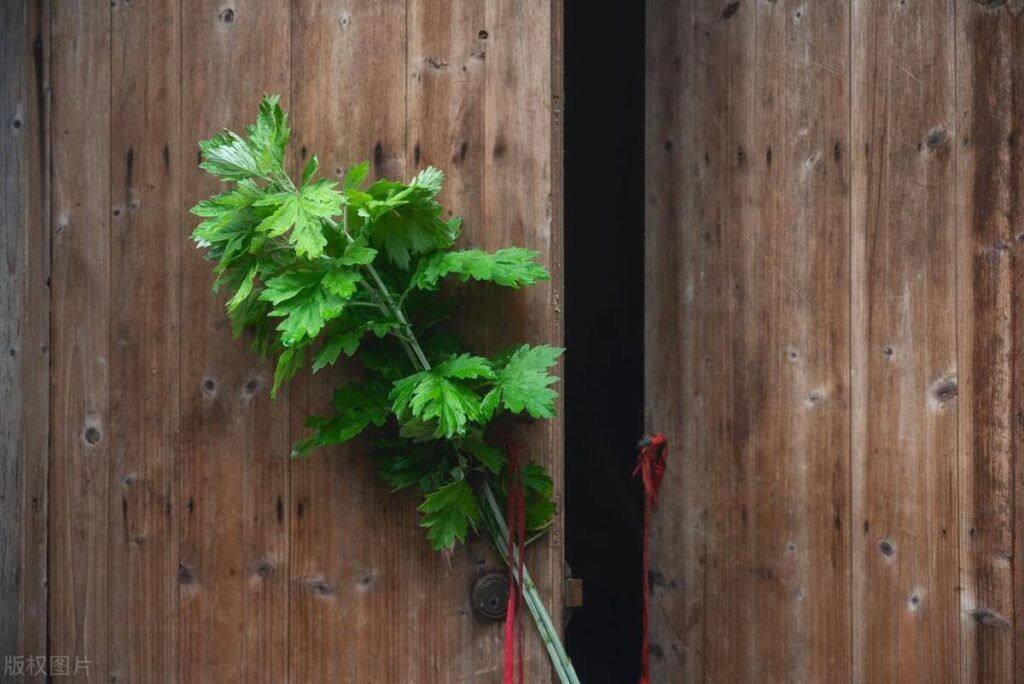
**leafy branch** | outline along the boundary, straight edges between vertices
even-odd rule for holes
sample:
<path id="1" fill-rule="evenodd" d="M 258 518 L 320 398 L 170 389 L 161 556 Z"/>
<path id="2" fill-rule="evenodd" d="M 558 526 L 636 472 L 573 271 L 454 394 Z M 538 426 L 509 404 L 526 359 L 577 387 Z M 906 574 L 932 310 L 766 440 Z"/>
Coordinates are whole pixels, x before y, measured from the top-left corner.
<path id="1" fill-rule="evenodd" d="M 286 172 L 285 155 L 290 135 L 288 119 L 275 97 L 264 97 L 256 122 L 241 135 L 226 130 L 200 143 L 201 167 L 231 185 L 226 191 L 199 202 L 191 211 L 202 219 L 192 236 L 215 264 L 216 288 L 225 287 L 232 293 L 226 308 L 236 336 L 248 330 L 258 353 L 277 357 L 272 396 L 304 367 L 317 372 L 350 356 L 362 365 L 362 377 L 334 391 L 333 413 L 306 419 L 311 433 L 294 446 L 293 455 L 302 458 L 318 448 L 344 443 L 371 429 L 380 474 L 394 489 L 415 488 L 421 492 L 421 522 L 434 549 L 448 550 L 478 528 L 487 509 L 485 494 L 503 491 L 508 475 L 503 452 L 488 442 L 488 426 L 505 413 L 546 419 L 555 416 L 554 369 L 562 350 L 551 346 L 523 344 L 490 358 L 463 347 L 447 322 L 456 302 L 440 289 L 444 280 L 479 281 L 512 288 L 531 285 L 549 278 L 535 251 L 514 247 L 491 252 L 455 249 L 461 219 L 444 220 L 438 198 L 444 175 L 432 166 L 421 171 L 408 184 L 384 179 L 368 182 L 369 163 L 353 165 L 341 184 L 317 178 L 318 158 L 312 154 L 297 183 Z M 528 464 L 525 479 L 528 529 L 533 536 L 549 528 L 555 511 L 550 478 L 538 464 Z"/>
<path id="2" fill-rule="evenodd" d="M 523 344 L 490 358 L 463 347 L 447 323 L 455 301 L 440 291 L 444 279 L 483 281 L 510 288 L 532 285 L 549 277 L 536 252 L 514 247 L 492 252 L 453 249 L 460 232 L 460 219 L 443 220 L 438 198 L 444 174 L 430 166 L 406 184 L 383 179 L 367 184 L 367 162 L 351 167 L 342 184 L 316 178 L 319 160 L 312 154 L 296 184 L 286 171 L 284 159 L 290 136 L 289 122 L 276 97 L 263 97 L 256 122 L 242 136 L 226 130 L 200 143 L 201 167 L 233 186 L 197 204 L 191 211 L 203 219 L 192 236 L 215 264 L 215 290 L 224 286 L 232 293 L 226 306 L 236 337 L 248 330 L 256 352 L 277 357 L 271 396 L 308 364 L 314 373 L 337 363 L 343 354 L 360 362 L 363 377 L 335 390 L 331 415 L 309 417 L 305 424 L 312 432 L 293 446 L 294 457 L 305 457 L 318 448 L 344 443 L 372 429 L 379 475 L 395 490 L 414 488 L 421 492 L 421 525 L 434 549 L 448 551 L 483 524 L 502 557 L 513 567 L 560 681 L 579 682 L 528 571 L 519 576 L 515 561 L 506 557 L 509 536 L 495 492 L 505 493 L 510 476 L 503 451 L 487 442 L 487 427 L 503 414 L 525 414 L 536 419 L 555 416 L 554 368 L 563 349 Z M 530 462 L 519 474 L 524 488 L 527 532 L 535 539 L 550 527 L 555 511 L 552 480 L 540 465 Z"/>

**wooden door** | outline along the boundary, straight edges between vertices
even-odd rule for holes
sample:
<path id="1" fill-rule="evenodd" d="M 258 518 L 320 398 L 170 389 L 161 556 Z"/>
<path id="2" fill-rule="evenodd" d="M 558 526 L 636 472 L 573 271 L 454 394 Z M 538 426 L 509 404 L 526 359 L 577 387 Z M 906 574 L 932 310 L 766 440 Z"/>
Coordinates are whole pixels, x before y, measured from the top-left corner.
<path id="1" fill-rule="evenodd" d="M 1019 682 L 1024 671 L 1024 627 L 1021 471 L 1021 248 L 1024 17 L 1019 3 L 889 2 L 681 2 L 650 0 L 648 7 L 647 226 L 647 424 L 667 433 L 673 452 L 655 518 L 653 647 L 656 681 Z"/>
<path id="2" fill-rule="evenodd" d="M 3 652 L 88 659 L 91 677 L 112 681 L 274 681 L 419 682 L 500 681 L 503 630 L 474 618 L 467 603 L 471 582 L 495 561 L 485 542 L 472 542 L 447 562 L 427 547 L 411 497 L 391 495 L 374 474 L 365 445 L 331 450 L 299 463 L 287 457 L 306 414 L 323 405 L 341 376 L 302 378 L 273 402 L 268 397 L 272 369 L 230 336 L 221 297 L 211 293 L 212 273 L 188 238 L 195 221 L 186 210 L 217 187 L 197 166 L 197 141 L 224 127 L 237 129 L 253 118 L 262 92 L 279 94 L 294 118 L 290 161 L 296 168 L 314 151 L 332 176 L 367 158 L 375 175 L 406 179 L 430 163 L 448 172 L 444 204 L 464 219 L 465 244 L 492 248 L 513 243 L 539 250 L 552 272 L 552 281 L 527 293 L 475 295 L 465 314 L 480 345 L 491 348 L 517 340 L 561 342 L 561 9 L 557 0 L 506 1 L 186 0 L 35 0 L 3 5 L 4 197 L 5 263 L 4 297 L 16 319 L 3 327 L 4 351 L 4 425 L 3 494 L 4 523 L 0 589 L 20 610 L 0 620 Z M 554 616 L 561 615 L 562 540 L 560 525 L 527 559 Z M 561 480 L 561 424 L 553 421 L 524 430 L 523 448 Z M 527 651 L 531 681 L 549 677 L 546 653 L 531 629 Z"/>

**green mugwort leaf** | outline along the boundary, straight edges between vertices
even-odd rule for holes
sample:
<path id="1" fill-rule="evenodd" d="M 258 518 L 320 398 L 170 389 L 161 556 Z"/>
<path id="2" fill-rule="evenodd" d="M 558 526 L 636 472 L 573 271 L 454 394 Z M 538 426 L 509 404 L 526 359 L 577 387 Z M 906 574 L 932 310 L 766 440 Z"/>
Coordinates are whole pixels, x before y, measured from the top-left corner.
<path id="1" fill-rule="evenodd" d="M 361 186 L 367 176 L 369 169 L 369 161 L 364 161 L 352 166 L 348 171 L 343 183 L 343 189 L 347 191 L 356 190 Z"/>
<path id="2" fill-rule="evenodd" d="M 257 157 L 246 141 L 235 133 L 225 130 L 200 143 L 201 160 L 199 167 L 219 177 L 223 180 L 242 180 L 261 176 L 262 172 Z"/>
<path id="3" fill-rule="evenodd" d="M 433 254 L 421 260 L 411 281 L 418 289 L 435 289 L 443 278 L 449 275 L 456 275 L 463 283 L 472 278 L 478 281 L 490 281 L 503 286 L 517 288 L 523 285 L 532 285 L 540 281 L 548 280 L 550 276 L 544 266 L 537 262 L 538 252 L 514 247 L 488 253 L 480 250 L 442 251 Z"/>
<path id="4" fill-rule="evenodd" d="M 480 513 L 476 498 L 472 489 L 464 479 L 458 479 L 427 494 L 418 509 L 423 514 L 420 525 L 428 530 L 427 535 L 434 549 L 440 550 L 453 548 L 456 541 L 463 542 L 470 528 L 475 530 L 480 518 Z"/>
<path id="5" fill-rule="evenodd" d="M 306 186 L 315 175 L 319 166 L 318 156 L 314 153 L 310 157 L 303 171 L 302 178 L 302 186 Z"/>
<path id="6" fill-rule="evenodd" d="M 499 404 L 512 413 L 525 412 L 535 418 L 552 418 L 555 414 L 554 400 L 559 396 L 549 387 L 558 380 L 557 376 L 549 374 L 548 370 L 556 365 L 558 358 L 565 350 L 545 345 L 534 346 L 523 345 L 514 352 L 498 370 L 494 387 L 482 401 L 482 412 L 487 420 Z"/>

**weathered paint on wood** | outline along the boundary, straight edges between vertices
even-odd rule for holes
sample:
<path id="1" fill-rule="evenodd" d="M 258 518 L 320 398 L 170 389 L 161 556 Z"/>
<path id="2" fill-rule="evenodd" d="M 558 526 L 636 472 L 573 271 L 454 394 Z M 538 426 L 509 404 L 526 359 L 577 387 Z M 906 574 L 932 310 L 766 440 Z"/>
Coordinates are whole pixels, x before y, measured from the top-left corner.
<path id="1" fill-rule="evenodd" d="M 446 562 L 430 550 L 417 523 L 414 496 L 393 497 L 373 473 L 365 443 L 298 463 L 287 458 L 306 414 L 325 405 L 341 373 L 303 380 L 270 402 L 272 368 L 231 337 L 221 295 L 211 294 L 212 273 L 188 237 L 196 221 L 186 209 L 218 187 L 196 164 L 196 141 L 223 126 L 238 128 L 252 117 L 261 92 L 279 93 L 294 114 L 292 160 L 296 166 L 315 150 L 327 176 L 361 159 L 372 160 L 374 176 L 406 177 L 431 162 L 449 172 L 447 199 L 466 219 L 469 242 L 493 247 L 514 239 L 545 252 L 555 279 L 535 294 L 504 299 L 503 332 L 557 344 L 561 340 L 559 163 L 560 5 L 556 2 L 453 4 L 440 13 L 424 3 L 266 2 L 95 0 L 73 3 L 5 4 L 1 16 L 17 37 L 3 46 L 5 94 L 5 162 L 3 223 L 11 280 L 4 280 L 4 338 L 16 352 L 4 367 L 4 396 L 21 408 L 1 416 L 14 448 L 3 451 L 4 520 L 0 591 L 22 611 L 5 612 L 1 634 L 6 652 L 88 659 L 88 676 L 113 681 L 484 681 L 500 679 L 502 631 L 470 616 L 467 593 L 474 577 L 494 561 L 481 541 Z M 529 559 L 557 620 L 562 570 L 560 528 Z M 560 474 L 561 425 L 538 427 L 523 448 Z M 547 657 L 538 641 L 531 641 L 527 660 L 534 679 L 547 678 Z M 47 476 L 47 431 L 52 427 L 52 469 Z M 47 286 L 52 232 L 53 291 Z M 52 122 L 47 80 L 53 72 Z M 537 194 L 518 192 L 528 182 Z"/>
<path id="2" fill-rule="evenodd" d="M 1021 160 L 1019 147 L 1024 19 L 1016 3 L 702 3 L 652 2 L 648 2 L 648 428 L 667 431 L 674 449 L 657 516 L 653 620 L 656 681 L 1020 681 L 1024 656 L 1023 556 L 1016 541 L 1024 524 L 1024 491 L 1018 472 L 1021 378 L 1017 301 L 1024 293 L 1018 268 Z"/>

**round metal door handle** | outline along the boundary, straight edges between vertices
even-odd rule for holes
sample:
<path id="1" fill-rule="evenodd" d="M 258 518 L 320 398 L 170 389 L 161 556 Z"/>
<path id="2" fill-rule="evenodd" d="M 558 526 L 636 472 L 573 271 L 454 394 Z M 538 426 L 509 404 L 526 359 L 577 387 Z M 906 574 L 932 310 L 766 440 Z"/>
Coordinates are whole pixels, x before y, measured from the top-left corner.
<path id="1" fill-rule="evenodd" d="M 471 591 L 471 606 L 474 613 L 478 618 L 488 621 L 501 621 L 506 617 L 509 594 L 509 579 L 506 573 L 496 572 L 489 572 L 476 579 Z"/>

